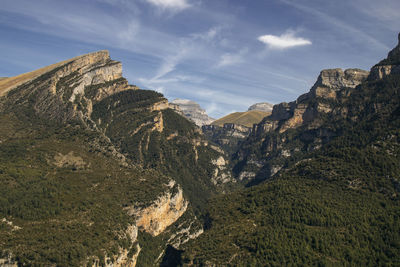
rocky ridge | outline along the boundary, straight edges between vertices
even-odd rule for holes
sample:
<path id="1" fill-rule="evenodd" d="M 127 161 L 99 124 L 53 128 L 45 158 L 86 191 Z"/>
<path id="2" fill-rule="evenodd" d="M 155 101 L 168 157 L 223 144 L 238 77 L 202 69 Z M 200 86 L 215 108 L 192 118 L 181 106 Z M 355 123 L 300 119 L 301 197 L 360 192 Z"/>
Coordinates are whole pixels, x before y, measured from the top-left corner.
<path id="1" fill-rule="evenodd" d="M 345 116 L 347 110 L 340 107 L 345 102 L 351 91 L 368 78 L 370 72 L 357 69 L 328 69 L 321 72 L 316 82 L 308 93 L 299 96 L 297 100 L 289 103 L 281 103 L 274 106 L 271 115 L 265 118 L 258 124 L 254 125 L 249 139 L 235 155 L 236 166 L 235 168 L 237 177 L 241 180 L 250 182 L 259 179 L 263 180 L 276 174 L 283 166 L 286 159 L 301 151 L 310 151 L 318 148 L 324 143 L 331 139 L 335 134 L 332 130 L 320 128 L 326 118 L 330 116 Z M 262 149 L 261 153 L 249 151 L 249 146 L 253 146 L 256 142 Z M 293 137 L 291 132 L 302 127 L 302 134 L 298 137 Z M 294 142 L 292 138 L 296 138 L 299 141 Z"/>
<path id="2" fill-rule="evenodd" d="M 122 67 L 121 63 L 110 59 L 108 51 L 99 51 L 82 56 L 44 68 L 44 71 L 33 72 L 34 74 L 3 90 L 3 93 L 8 92 L 7 98 L 17 102 L 21 99 L 32 99 L 35 112 L 51 119 L 57 120 L 65 122 L 74 119 L 81 119 L 90 125 L 90 118 L 93 107 L 93 104 L 109 96 L 118 92 L 130 89 L 138 89 L 137 87 L 129 85 L 126 79 L 122 78 Z"/>

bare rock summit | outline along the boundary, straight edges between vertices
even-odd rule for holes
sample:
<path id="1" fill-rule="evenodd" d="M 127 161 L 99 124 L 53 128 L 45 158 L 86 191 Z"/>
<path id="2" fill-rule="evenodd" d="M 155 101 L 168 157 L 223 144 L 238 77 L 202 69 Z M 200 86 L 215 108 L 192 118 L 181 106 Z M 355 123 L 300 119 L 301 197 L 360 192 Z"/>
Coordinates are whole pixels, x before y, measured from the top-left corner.
<path id="1" fill-rule="evenodd" d="M 265 102 L 260 102 L 262 103 L 258 103 L 251 105 L 248 109 L 248 111 L 255 110 L 263 111 L 268 112 L 272 112 L 273 106 L 275 105 Z"/>
<path id="2" fill-rule="evenodd" d="M 171 108 L 175 109 L 177 111 L 200 127 L 204 125 L 208 125 L 212 123 L 215 119 L 212 118 L 207 115 L 205 110 L 201 108 L 199 104 L 191 100 L 183 99 L 174 99 L 170 104 Z"/>

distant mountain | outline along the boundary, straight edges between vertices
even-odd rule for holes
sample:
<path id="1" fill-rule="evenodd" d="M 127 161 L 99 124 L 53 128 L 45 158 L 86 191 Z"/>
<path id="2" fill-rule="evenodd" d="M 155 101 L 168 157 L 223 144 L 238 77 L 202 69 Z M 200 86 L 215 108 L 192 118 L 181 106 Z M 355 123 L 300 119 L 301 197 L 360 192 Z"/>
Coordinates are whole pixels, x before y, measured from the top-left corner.
<path id="1" fill-rule="evenodd" d="M 258 103 L 251 105 L 248 109 L 248 111 L 255 110 L 263 111 L 268 112 L 272 112 L 273 106 L 275 105 L 265 102 L 261 102 L 263 103 Z"/>
<path id="2" fill-rule="evenodd" d="M 227 115 L 211 123 L 213 125 L 223 127 L 224 123 L 233 124 L 249 127 L 252 127 L 253 125 L 258 123 L 265 117 L 271 114 L 269 113 L 271 112 L 262 111 L 254 109 L 255 110 L 251 110 L 244 112 L 235 112 Z"/>
<path id="3" fill-rule="evenodd" d="M 207 115 L 205 110 L 201 108 L 199 104 L 191 100 L 183 99 L 174 99 L 170 104 L 172 108 L 173 108 L 192 121 L 198 126 L 201 127 L 201 126 L 211 124 L 215 119 L 212 118 Z"/>

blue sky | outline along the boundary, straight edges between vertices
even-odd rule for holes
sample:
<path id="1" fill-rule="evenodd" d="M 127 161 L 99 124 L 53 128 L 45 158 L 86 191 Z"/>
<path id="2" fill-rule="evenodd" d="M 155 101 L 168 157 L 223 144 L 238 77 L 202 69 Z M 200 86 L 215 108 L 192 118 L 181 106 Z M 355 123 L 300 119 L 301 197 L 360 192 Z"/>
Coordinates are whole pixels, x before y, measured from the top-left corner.
<path id="1" fill-rule="evenodd" d="M 160 91 L 170 100 L 184 98 L 196 101 L 212 116 L 217 118 L 234 111 L 243 111 L 256 102 L 280 103 L 294 100 L 301 94 L 308 91 L 322 69 L 339 67 L 368 69 L 384 57 L 397 43 L 397 35 L 400 30 L 400 0 L 340 0 L 332 1 L 310 0 L 36 0 L 0 0 L 0 76 L 13 76 L 82 54 L 108 48 L 112 58 L 123 62 L 124 76 L 132 83 L 144 88 Z"/>

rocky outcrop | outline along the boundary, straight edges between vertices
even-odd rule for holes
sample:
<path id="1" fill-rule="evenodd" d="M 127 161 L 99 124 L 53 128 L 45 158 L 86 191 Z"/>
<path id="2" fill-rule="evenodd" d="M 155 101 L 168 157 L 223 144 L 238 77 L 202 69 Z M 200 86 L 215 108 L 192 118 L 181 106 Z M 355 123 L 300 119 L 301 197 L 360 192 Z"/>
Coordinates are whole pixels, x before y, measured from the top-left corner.
<path id="1" fill-rule="evenodd" d="M 189 203 L 184 199 L 182 190 L 180 186 L 176 185 L 174 181 L 171 181 L 169 185 L 170 190 L 167 191 L 155 201 L 152 205 L 142 208 L 130 207 L 126 208 L 128 215 L 132 216 L 136 218 L 136 224 L 139 228 L 153 236 L 157 236 L 161 233 L 169 226 L 181 217 L 186 210 Z"/>
<path id="2" fill-rule="evenodd" d="M 212 163 L 215 167 L 214 172 L 213 178 L 212 176 L 212 181 L 215 185 L 228 183 L 229 182 L 234 182 L 234 179 L 233 181 L 229 171 L 227 170 L 228 166 L 228 163 L 223 156 L 221 156 L 216 159 L 212 160 Z"/>
<path id="3" fill-rule="evenodd" d="M 375 80 L 382 79 L 386 77 L 391 74 L 400 74 L 400 35 L 399 33 L 398 40 L 398 44 L 394 49 L 389 52 L 387 58 L 383 60 L 379 63 L 373 67 L 372 67 L 370 75 L 368 79 L 371 80 Z"/>
<path id="4" fill-rule="evenodd" d="M 266 102 L 260 102 L 262 103 L 258 103 L 251 105 L 248 109 L 248 111 L 255 110 L 263 111 L 267 112 L 271 112 L 273 108 L 274 105 Z"/>
<path id="5" fill-rule="evenodd" d="M 89 259 L 87 259 L 92 261 L 91 267 L 98 267 L 102 266 L 111 267 L 136 267 L 137 261 L 141 248 L 137 240 L 138 234 L 138 230 L 137 226 L 133 225 L 128 225 L 128 226 L 125 232 L 125 236 L 129 236 L 129 240 L 131 240 L 131 242 L 129 249 L 119 248 L 119 254 L 110 256 L 105 255 L 104 263 L 100 263 L 100 261 L 97 257 L 93 257 Z"/>
<path id="6" fill-rule="evenodd" d="M 54 159 L 53 164 L 56 166 L 60 168 L 65 168 L 67 167 L 75 169 L 84 169 L 89 166 L 88 165 L 80 156 L 75 156 L 73 151 L 70 151 L 68 154 L 64 155 L 60 153 L 57 153 L 54 157 Z"/>
<path id="7" fill-rule="evenodd" d="M 11 254 L 6 257 L 2 258 L 0 258 L 0 266 L 3 267 L 18 267 L 19 265 L 17 261 L 15 261 L 12 254 Z"/>
<path id="8" fill-rule="evenodd" d="M 184 99 L 175 99 L 170 103 L 170 107 L 174 109 L 179 113 L 194 122 L 197 126 L 202 127 L 200 126 L 211 124 L 215 119 L 211 118 L 206 114 L 205 110 L 201 108 L 199 104 L 193 101 Z"/>
<path id="9" fill-rule="evenodd" d="M 330 92 L 318 92 L 319 88 L 325 88 L 333 90 L 340 90 L 346 87 L 350 88 L 354 88 L 365 80 L 370 72 L 364 70 L 358 69 L 347 69 L 344 71 L 339 68 L 335 69 L 328 69 L 321 71 L 316 83 L 314 85 L 311 90 L 311 93 L 315 96 L 326 97 L 331 98 Z"/>

